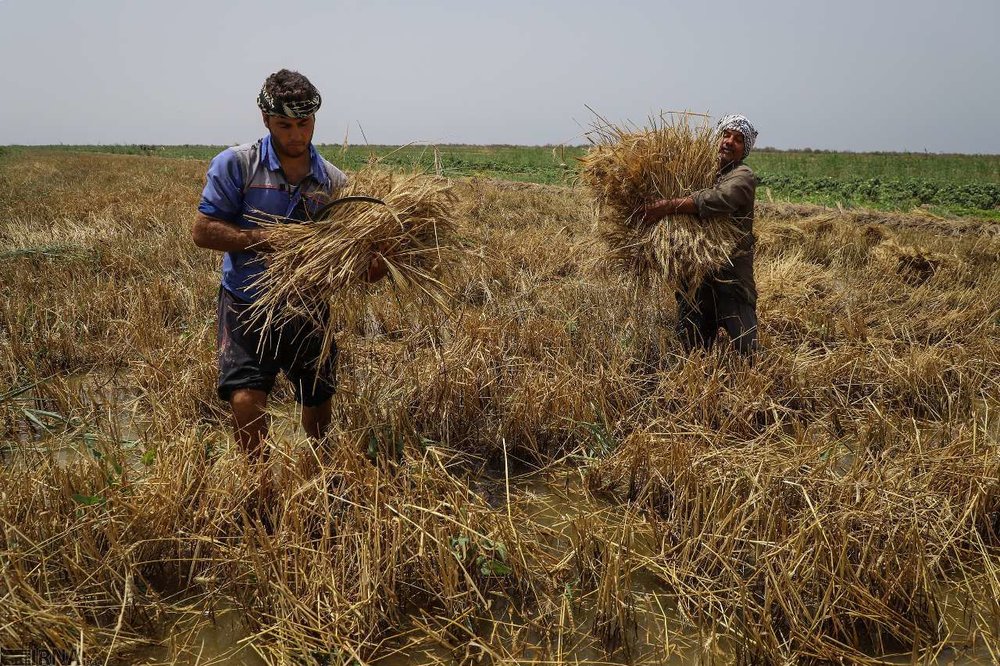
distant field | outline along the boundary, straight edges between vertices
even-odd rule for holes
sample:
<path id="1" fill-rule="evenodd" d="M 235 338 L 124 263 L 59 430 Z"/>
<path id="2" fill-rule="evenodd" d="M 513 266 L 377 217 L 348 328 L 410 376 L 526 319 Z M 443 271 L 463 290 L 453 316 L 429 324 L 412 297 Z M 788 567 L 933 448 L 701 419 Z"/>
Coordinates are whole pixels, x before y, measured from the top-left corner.
<path id="1" fill-rule="evenodd" d="M 774 197 L 827 204 L 862 205 L 890 209 L 910 209 L 923 205 L 958 214 L 969 214 L 994 218 L 1000 217 L 1000 155 L 962 155 L 911 153 L 849 153 L 769 150 L 756 153 L 747 161 L 761 177 L 764 188 L 758 191 L 758 196 L 766 196 L 769 188 Z"/>
<path id="2" fill-rule="evenodd" d="M 861 206 L 897 210 L 925 207 L 933 211 L 1000 219 L 1000 155 L 955 155 L 912 153 L 854 153 L 762 150 L 754 153 L 747 162 L 762 178 L 757 197 L 812 202 L 826 205 Z M 348 170 L 357 169 L 374 157 L 387 166 L 413 168 L 455 177 L 477 176 L 549 184 L 571 184 L 577 171 L 577 158 L 585 152 L 585 146 L 480 146 L 460 145 L 360 146 L 320 145 L 323 156 Z M 143 155 L 208 160 L 225 146 L 119 146 L 63 146 L 33 147 L 29 150 L 60 150 Z M 0 153 L 27 150 L 22 147 L 2 147 Z"/>
<path id="3" fill-rule="evenodd" d="M 769 173 L 812 178 L 827 177 L 838 179 L 863 178 L 887 178 L 908 179 L 912 178 L 961 184 L 976 182 L 1000 184 L 1000 155 L 969 155 L 914 153 L 863 153 L 762 150 L 754 153 L 748 161 L 758 170 Z"/>

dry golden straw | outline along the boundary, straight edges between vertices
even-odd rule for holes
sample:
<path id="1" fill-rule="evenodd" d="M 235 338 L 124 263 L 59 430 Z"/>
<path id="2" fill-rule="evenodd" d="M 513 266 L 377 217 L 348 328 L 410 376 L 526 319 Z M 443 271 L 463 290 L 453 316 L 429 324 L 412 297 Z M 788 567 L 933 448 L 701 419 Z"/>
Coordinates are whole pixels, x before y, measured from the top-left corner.
<path id="1" fill-rule="evenodd" d="M 266 254 L 266 268 L 254 284 L 261 292 L 253 307 L 254 317 L 263 323 L 280 325 L 292 319 L 304 318 L 320 323 L 325 322 L 327 309 L 350 288 L 361 285 L 373 258 L 380 257 L 388 269 L 387 278 L 393 286 L 427 295 L 440 304 L 448 292 L 439 277 L 452 249 L 450 242 L 455 226 L 454 206 L 456 198 L 448 181 L 419 175 L 401 175 L 372 168 L 355 175 L 340 197 L 374 197 L 385 203 L 354 201 L 328 208 L 323 217 L 305 224 L 286 224 L 281 220 L 258 220 L 269 232 L 269 242 L 274 250 Z"/>
<path id="2" fill-rule="evenodd" d="M 355 175 L 340 197 L 374 197 L 385 203 L 354 201 L 329 208 L 322 218 L 305 224 L 284 224 L 282 220 L 258 220 L 269 232 L 268 240 L 274 251 L 267 253 L 267 267 L 255 284 L 262 292 L 254 306 L 258 315 L 276 322 L 298 316 L 314 316 L 350 287 L 360 285 L 373 257 L 381 257 L 388 269 L 387 277 L 394 286 L 418 290 L 438 300 L 447 293 L 439 278 L 441 269 L 446 261 L 451 235 L 455 227 L 455 196 L 448 181 L 416 175 L 401 175 L 372 168 Z"/>
<path id="3" fill-rule="evenodd" d="M 233 441 L 228 408 L 216 395 L 217 253 L 192 249 L 190 229 L 205 162 L 23 148 L 0 155 L 0 391 L 0 648 L 45 647 L 83 663 L 144 664 L 310 663 L 500 664 L 773 664 L 1000 663 L 1000 226 L 991 221 L 780 204 L 758 205 L 755 269 L 760 291 L 762 358 L 748 366 L 720 350 L 671 362 L 682 348 L 656 298 L 631 299 L 631 285 L 593 271 L 599 251 L 586 225 L 589 202 L 579 189 L 456 180 L 459 233 L 482 254 L 464 254 L 440 279 L 455 293 L 451 314 L 420 322 L 409 298 L 369 298 L 330 317 L 343 348 L 328 446 L 314 451 L 289 409 L 291 386 L 282 378 L 275 387 L 267 479 L 274 492 L 260 501 L 260 476 Z M 909 258 L 936 262 L 924 280 Z"/>
<path id="4" fill-rule="evenodd" d="M 706 276 L 727 264 L 740 232 L 726 217 L 703 220 L 691 215 L 671 215 L 657 223 L 642 222 L 636 214 L 644 204 L 658 199 L 683 197 L 714 184 L 718 161 L 718 143 L 714 131 L 705 124 L 693 125 L 686 114 L 661 114 L 660 118 L 652 118 L 648 128 L 621 128 L 601 119 L 587 135 L 593 146 L 581 160 L 580 179 L 590 190 L 599 212 L 600 236 L 607 247 L 606 262 L 610 267 L 636 279 L 641 284 L 649 284 L 655 277 L 684 290 L 694 289 Z"/>

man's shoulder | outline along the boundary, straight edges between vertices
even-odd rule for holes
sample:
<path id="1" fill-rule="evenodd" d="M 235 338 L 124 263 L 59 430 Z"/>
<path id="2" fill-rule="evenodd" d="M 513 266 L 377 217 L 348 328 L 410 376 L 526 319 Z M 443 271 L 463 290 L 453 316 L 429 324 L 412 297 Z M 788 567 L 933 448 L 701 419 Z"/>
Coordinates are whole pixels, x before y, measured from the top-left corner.
<path id="1" fill-rule="evenodd" d="M 259 153 L 262 139 L 256 141 L 228 147 L 223 153 L 227 153 L 228 152 L 236 155 L 240 155 L 252 153 Z"/>
<path id="2" fill-rule="evenodd" d="M 750 167 L 741 162 L 720 176 L 722 180 L 747 180 L 756 185 L 758 178 Z"/>
<path id="3" fill-rule="evenodd" d="M 212 161 L 214 165 L 238 164 L 242 167 L 247 167 L 252 162 L 259 158 L 260 150 L 260 140 L 257 141 L 229 147 L 223 150 L 214 157 Z"/>
<path id="4" fill-rule="evenodd" d="M 319 154 L 319 159 L 330 180 L 331 189 L 336 190 L 345 187 L 348 182 L 348 178 L 346 174 L 336 166 Z"/>

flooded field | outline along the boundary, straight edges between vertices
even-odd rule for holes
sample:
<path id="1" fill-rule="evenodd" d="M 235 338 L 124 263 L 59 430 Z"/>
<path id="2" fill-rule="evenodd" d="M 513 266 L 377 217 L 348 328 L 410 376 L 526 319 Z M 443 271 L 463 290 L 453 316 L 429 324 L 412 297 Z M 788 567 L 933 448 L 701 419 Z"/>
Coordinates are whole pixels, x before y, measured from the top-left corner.
<path id="1" fill-rule="evenodd" d="M 341 354 L 333 433 L 315 450 L 297 427 L 289 385 L 277 387 L 269 476 L 276 490 L 265 500 L 230 434 L 225 407 L 215 396 L 215 303 L 219 257 L 193 247 L 189 232 L 206 164 L 149 157 L 19 151 L 0 160 L 0 647 L 82 653 L 86 663 L 208 664 L 367 663 L 725 664 L 846 663 L 988 664 L 1000 657 L 1000 454 L 997 413 L 1000 401 L 1000 229 L 996 223 L 758 203 L 757 235 L 762 354 L 753 366 L 720 352 L 685 354 L 676 338 L 673 294 L 663 287 L 641 292 L 601 269 L 588 197 L 576 188 L 458 180 L 461 234 L 469 250 L 448 278 L 452 299 L 447 310 L 382 287 L 346 296 L 335 317 Z"/>

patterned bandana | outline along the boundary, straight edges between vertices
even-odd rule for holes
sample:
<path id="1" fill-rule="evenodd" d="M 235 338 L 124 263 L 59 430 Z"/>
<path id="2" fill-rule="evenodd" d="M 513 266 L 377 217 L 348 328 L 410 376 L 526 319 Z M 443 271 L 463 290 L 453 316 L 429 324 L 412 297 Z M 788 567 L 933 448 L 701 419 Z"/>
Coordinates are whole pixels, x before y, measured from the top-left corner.
<path id="1" fill-rule="evenodd" d="M 258 97 L 257 102 L 258 106 L 265 114 L 281 116 L 292 118 L 306 118 L 312 115 L 320 108 L 321 98 L 318 91 L 314 97 L 304 100 L 284 102 L 279 102 L 262 87 Z"/>
<path id="2" fill-rule="evenodd" d="M 726 130 L 734 130 L 741 133 L 744 139 L 744 149 L 743 160 L 749 155 L 755 143 L 758 133 L 746 117 L 738 114 L 729 114 L 720 119 L 715 130 L 721 135 Z"/>

